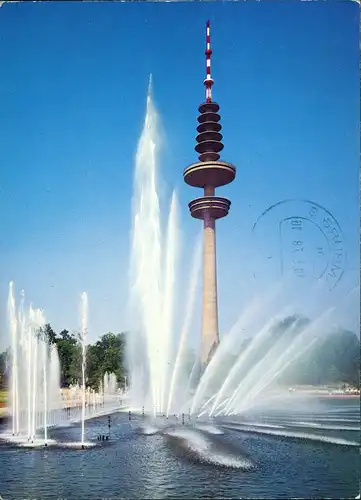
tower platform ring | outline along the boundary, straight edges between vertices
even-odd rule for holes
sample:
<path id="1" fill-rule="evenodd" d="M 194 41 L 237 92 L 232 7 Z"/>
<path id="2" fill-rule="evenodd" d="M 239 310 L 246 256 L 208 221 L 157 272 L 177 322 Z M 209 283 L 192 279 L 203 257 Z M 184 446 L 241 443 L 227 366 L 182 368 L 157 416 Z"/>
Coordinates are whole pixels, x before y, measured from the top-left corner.
<path id="1" fill-rule="evenodd" d="M 222 161 L 206 161 L 204 162 L 199 162 L 192 164 L 185 169 L 183 174 L 184 180 L 189 186 L 203 188 L 207 185 L 208 186 L 218 187 L 223 186 L 232 182 L 236 175 L 236 167 L 230 163 Z"/>
<path id="2" fill-rule="evenodd" d="M 195 151 L 200 154 L 208 153 L 218 153 L 223 150 L 224 146 L 223 145 L 219 140 L 213 139 L 208 139 L 198 143 L 195 147 Z"/>
<path id="3" fill-rule="evenodd" d="M 199 115 L 197 119 L 199 123 L 210 122 L 219 122 L 221 118 L 219 114 L 218 113 L 210 112 L 206 112 L 200 115 Z"/>
<path id="4" fill-rule="evenodd" d="M 216 141 L 221 142 L 223 138 L 222 134 L 218 132 L 211 130 L 207 130 L 197 135 L 196 140 L 198 144 L 207 141 L 211 140 L 212 141 Z"/>
<path id="5" fill-rule="evenodd" d="M 221 124 L 219 122 L 209 121 L 208 121 L 200 123 L 197 127 L 197 131 L 200 133 L 207 132 L 205 131 L 210 131 L 219 132 L 222 128 Z"/>
<path id="6" fill-rule="evenodd" d="M 216 102 L 212 101 L 213 102 L 206 102 L 202 104 L 198 107 L 199 112 L 202 114 L 209 112 L 218 113 L 219 109 L 220 109 L 218 104 Z"/>
<path id="7" fill-rule="evenodd" d="M 206 210 L 213 219 L 218 219 L 227 216 L 230 208 L 231 203 L 228 199 L 223 197 L 209 196 L 204 196 L 193 200 L 188 204 L 192 217 L 199 219 L 204 219 Z"/>

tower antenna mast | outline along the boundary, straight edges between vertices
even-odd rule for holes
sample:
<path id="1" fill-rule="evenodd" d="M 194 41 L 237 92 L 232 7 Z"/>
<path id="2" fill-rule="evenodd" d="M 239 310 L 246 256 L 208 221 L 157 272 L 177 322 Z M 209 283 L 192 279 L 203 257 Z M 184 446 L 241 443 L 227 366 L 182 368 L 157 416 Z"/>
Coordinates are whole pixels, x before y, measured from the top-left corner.
<path id="1" fill-rule="evenodd" d="M 206 58 L 206 79 L 204 80 L 204 84 L 206 88 L 206 102 L 208 103 L 212 102 L 212 86 L 214 82 L 211 76 L 211 59 L 212 51 L 211 47 L 210 24 L 209 19 L 206 24 L 206 48 L 205 52 Z"/>

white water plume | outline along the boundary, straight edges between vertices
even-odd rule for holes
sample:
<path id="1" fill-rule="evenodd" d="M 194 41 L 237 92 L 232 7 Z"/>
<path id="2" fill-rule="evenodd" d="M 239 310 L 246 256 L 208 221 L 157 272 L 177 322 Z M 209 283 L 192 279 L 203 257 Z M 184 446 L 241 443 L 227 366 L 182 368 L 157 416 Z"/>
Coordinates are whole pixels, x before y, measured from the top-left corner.
<path id="1" fill-rule="evenodd" d="M 86 342 L 88 323 L 88 297 L 86 292 L 81 293 L 81 336 L 82 358 L 82 407 L 81 430 L 81 444 L 83 448 L 85 445 L 85 418 L 86 396 L 86 382 L 85 378 L 86 360 Z"/>
<path id="2" fill-rule="evenodd" d="M 48 390 L 49 398 L 48 405 L 50 413 L 49 416 L 49 425 L 54 426 L 58 424 L 60 419 L 58 418 L 59 408 L 62 409 L 62 400 L 60 390 L 60 363 L 57 348 L 55 344 L 53 344 L 50 349 L 49 373 L 48 374 Z"/>
<path id="3" fill-rule="evenodd" d="M 238 388 L 238 394 L 226 408 L 226 413 L 231 412 L 231 403 L 235 412 L 244 411 L 252 401 L 258 397 L 264 389 L 270 385 L 275 378 L 279 376 L 292 363 L 293 363 L 303 355 L 328 331 L 330 315 L 335 309 L 331 308 L 310 324 L 303 329 L 286 347 L 282 344 L 281 350 L 277 344 L 274 347 L 268 354 L 266 361 L 256 365 L 255 370 L 247 374 L 248 380 L 242 381 Z M 246 385 L 250 380 L 251 384 Z"/>
<path id="4" fill-rule="evenodd" d="M 117 394 L 118 389 L 118 385 L 116 375 L 113 373 L 108 373 L 107 371 L 104 375 L 103 380 L 103 394 L 106 396 L 112 396 Z"/>
<path id="5" fill-rule="evenodd" d="M 159 127 L 159 117 L 154 105 L 150 81 L 147 98 L 146 115 L 138 146 L 135 163 L 133 207 L 133 231 L 131 255 L 131 300 L 133 311 L 132 315 L 138 319 L 138 330 L 129 335 L 128 356 L 130 372 L 132 401 L 135 406 L 145 407 L 154 414 L 166 412 L 169 408 L 178 375 L 173 369 L 175 360 L 180 358 L 176 345 L 179 333 L 175 325 L 176 305 L 176 292 L 178 255 L 180 246 L 179 211 L 176 193 L 172 193 L 167 220 L 164 222 L 161 211 L 158 182 L 159 144 L 160 140 Z M 180 337 L 188 335 L 189 321 L 180 333 Z"/>
<path id="6" fill-rule="evenodd" d="M 313 441 L 332 444 L 348 446 L 356 447 L 360 444 L 356 441 L 352 441 L 347 439 L 331 436 L 325 436 L 317 434 L 313 434 L 286 430 L 281 430 L 267 429 L 261 428 L 254 426 L 238 426 L 224 425 L 224 428 L 241 432 L 248 432 L 256 434 L 265 435 L 275 436 L 280 437 L 287 437 L 297 439 Z"/>
<path id="7" fill-rule="evenodd" d="M 17 328 L 18 327 L 16 315 L 15 303 L 13 286 L 13 282 L 10 282 L 9 286 L 8 307 L 8 317 L 10 328 L 12 343 L 12 372 L 11 383 L 12 389 L 11 393 L 12 421 L 12 429 L 13 435 L 19 433 L 19 402 L 18 379 L 19 375 L 18 358 L 18 350 L 17 345 L 18 341 L 17 337 L 18 333 Z"/>
<path id="8" fill-rule="evenodd" d="M 54 383 L 49 384 L 49 376 L 52 372 L 52 363 L 55 359 L 51 357 L 48 341 L 44 334 L 45 317 L 43 311 L 39 309 L 34 309 L 31 304 L 26 312 L 24 306 L 24 292 L 21 293 L 19 311 L 16 307 L 14 292 L 14 286 L 11 281 L 9 285 L 8 314 L 12 341 L 11 354 L 11 379 L 9 400 L 12 419 L 12 435 L 18 439 L 24 438 L 33 443 L 38 429 L 43 429 L 44 435 L 44 443 L 47 444 L 47 429 L 49 425 L 49 416 L 51 409 L 49 405 L 49 399 L 54 389 Z M 60 395 L 60 388 L 57 384 L 56 392 Z"/>
<path id="9" fill-rule="evenodd" d="M 173 321 L 175 296 L 174 296 L 176 280 L 176 271 L 177 253 L 179 244 L 178 237 L 178 206 L 175 192 L 173 192 L 171 203 L 168 225 L 165 251 L 166 255 L 165 278 L 163 304 L 164 343 L 161 353 L 161 364 L 162 368 L 161 373 L 162 378 L 160 387 L 161 395 L 160 409 L 162 412 L 165 407 L 165 399 L 168 395 L 169 389 L 168 385 L 170 374 L 169 360 L 172 355 L 172 334 L 175 325 Z"/>
<path id="10" fill-rule="evenodd" d="M 210 388 L 211 383 L 216 380 L 220 368 L 223 364 L 228 353 L 233 352 L 238 349 L 241 341 L 244 337 L 241 332 L 246 331 L 248 336 L 251 336 L 261 329 L 267 317 L 271 312 L 274 307 L 274 302 L 279 296 L 281 289 L 277 283 L 269 293 L 259 297 L 255 297 L 247 307 L 245 307 L 236 323 L 224 337 L 221 342 L 202 376 L 193 399 L 191 409 L 191 413 L 195 413 L 200 406 L 204 404 L 204 399 L 210 391 L 214 393 Z M 218 384 L 222 384 L 222 381 L 218 381 Z"/>
<path id="11" fill-rule="evenodd" d="M 135 215 L 134 222 L 132 256 L 135 275 L 135 283 L 132 291 L 135 295 L 135 299 L 141 315 L 141 328 L 145 333 L 146 348 L 148 352 L 149 366 L 150 389 L 152 396 L 152 404 L 155 411 L 160 411 L 160 393 L 162 376 L 160 356 L 162 331 L 162 307 L 161 278 L 161 246 L 160 209 L 156 183 L 157 151 L 158 127 L 157 123 L 158 117 L 152 101 L 150 79 L 145 121 L 137 149 L 134 185 L 134 197 L 133 201 Z"/>
<path id="12" fill-rule="evenodd" d="M 202 241 L 200 238 L 197 244 L 191 271 L 188 298 L 183 326 L 180 337 L 179 345 L 177 350 L 174 367 L 172 374 L 166 415 L 169 415 L 171 408 L 174 393 L 179 376 L 179 372 L 181 367 L 182 358 L 188 341 L 188 336 L 194 312 L 194 308 L 196 299 L 196 293 L 200 275 L 202 259 Z M 187 390 L 185 395 L 186 397 L 188 392 Z"/>
<path id="13" fill-rule="evenodd" d="M 262 343 L 266 335 L 269 335 L 272 326 L 283 319 L 287 313 L 287 309 L 279 315 L 270 319 L 260 331 L 255 335 L 250 343 L 247 347 L 244 352 L 240 353 L 237 360 L 226 377 L 217 395 L 210 411 L 210 417 L 220 404 L 226 395 L 228 396 L 227 390 L 234 385 L 235 381 L 240 378 L 239 373 L 248 356 L 252 354 Z M 233 399 L 237 389 L 235 391 L 227 400 L 228 405 Z"/>
<path id="14" fill-rule="evenodd" d="M 204 462 L 226 467 L 244 470 L 249 470 L 253 468 L 253 463 L 248 459 L 222 450 L 218 450 L 211 440 L 203 434 L 194 429 L 182 427 L 179 428 L 167 429 L 164 432 L 165 435 L 177 441 L 199 459 Z M 209 428 L 207 432 L 210 434 L 221 434 L 221 432 L 214 432 L 215 429 Z"/>
<path id="15" fill-rule="evenodd" d="M 49 351 L 49 346 L 47 342 L 43 341 L 42 350 L 43 360 L 42 358 L 43 370 L 43 399 L 44 403 L 43 407 L 43 411 L 44 441 L 46 446 L 48 437 L 47 433 L 48 425 L 48 398 L 47 375 L 48 377 L 47 370 L 48 360 L 49 354 L 48 349 Z"/>

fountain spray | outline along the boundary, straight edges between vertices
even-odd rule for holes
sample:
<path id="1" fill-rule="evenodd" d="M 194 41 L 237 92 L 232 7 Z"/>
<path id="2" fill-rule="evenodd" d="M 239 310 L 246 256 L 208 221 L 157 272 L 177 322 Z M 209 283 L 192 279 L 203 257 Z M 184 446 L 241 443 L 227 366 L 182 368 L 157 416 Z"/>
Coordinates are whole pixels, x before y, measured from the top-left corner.
<path id="1" fill-rule="evenodd" d="M 34 442 L 36 429 L 36 401 L 37 403 L 36 397 L 37 375 L 37 363 L 38 343 L 38 339 L 35 333 L 34 342 L 34 356 L 32 374 L 32 380 L 33 384 L 32 389 L 32 418 L 31 439 L 32 443 Z M 30 316 L 34 321 L 34 311 L 30 305 Z"/>
<path id="2" fill-rule="evenodd" d="M 185 349 L 188 339 L 188 335 L 194 310 L 195 298 L 201 266 L 202 252 L 201 240 L 199 240 L 196 247 L 193 264 L 191 269 L 190 284 L 188 296 L 188 302 L 183 327 L 181 332 L 180 339 L 170 384 L 169 395 L 166 414 L 167 418 L 170 412 L 175 389 L 181 366 L 182 355 L 184 354 Z"/>
<path id="3" fill-rule="evenodd" d="M 47 424 L 48 426 L 47 417 L 48 408 L 47 401 L 47 369 L 48 349 L 48 345 L 47 340 L 44 335 L 43 342 L 43 383 L 44 405 L 44 445 L 47 446 Z"/>
<path id="4" fill-rule="evenodd" d="M 31 370 L 32 356 L 32 334 L 31 327 L 32 326 L 28 325 L 27 334 L 27 341 L 26 345 L 27 349 L 27 381 L 28 385 L 27 398 L 27 411 L 28 423 L 27 421 L 28 427 L 28 441 L 30 441 L 32 432 L 31 407 L 32 409 L 32 374 Z"/>
<path id="5" fill-rule="evenodd" d="M 82 410 L 81 433 L 81 446 L 83 450 L 85 447 L 84 443 L 85 431 L 85 399 L 86 395 L 85 380 L 85 373 L 86 351 L 86 338 L 87 330 L 88 308 L 88 300 L 87 293 L 83 292 L 81 296 L 81 334 L 82 356 Z"/>
<path id="6" fill-rule="evenodd" d="M 19 433 L 19 406 L 18 383 L 18 376 L 17 343 L 17 322 L 16 315 L 14 294 L 13 287 L 14 283 L 11 281 L 9 284 L 8 311 L 8 316 L 10 324 L 11 335 L 12 339 L 12 434 L 14 435 Z"/>

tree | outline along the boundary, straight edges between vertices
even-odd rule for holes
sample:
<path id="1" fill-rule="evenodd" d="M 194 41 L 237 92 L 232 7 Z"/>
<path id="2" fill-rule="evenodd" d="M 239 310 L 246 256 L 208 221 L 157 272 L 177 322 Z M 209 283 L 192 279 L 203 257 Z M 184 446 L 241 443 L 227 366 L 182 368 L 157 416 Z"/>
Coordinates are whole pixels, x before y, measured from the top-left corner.
<path id="1" fill-rule="evenodd" d="M 6 378 L 7 358 L 7 353 L 6 351 L 0 354 L 0 389 L 4 389 L 5 388 Z"/>
<path id="2" fill-rule="evenodd" d="M 74 384 L 80 381 L 81 371 L 81 347 L 77 336 L 73 333 L 71 333 L 67 330 L 63 330 L 55 340 L 57 347 L 61 369 L 61 383 L 63 387 L 67 387 L 71 384 Z"/>
<path id="3" fill-rule="evenodd" d="M 100 382 L 104 375 L 102 365 L 102 359 L 101 348 L 97 345 L 88 345 L 86 352 L 86 375 L 87 385 L 91 387 L 96 390 L 100 390 L 99 389 Z"/>
<path id="4" fill-rule="evenodd" d="M 118 383 L 124 384 L 125 371 L 124 364 L 125 334 L 114 334 L 110 332 L 101 337 L 94 345 L 90 345 L 87 347 L 86 358 L 86 370 L 87 384 L 94 389 L 98 389 L 100 381 L 103 380 L 104 375 L 106 372 L 115 374 L 117 378 Z"/>
<path id="5" fill-rule="evenodd" d="M 56 334 L 49 323 L 42 328 L 42 332 L 45 338 L 48 342 L 50 345 L 56 343 L 57 339 L 57 335 Z"/>
<path id="6" fill-rule="evenodd" d="M 109 333 L 102 336 L 96 344 L 100 356 L 102 376 L 107 372 L 113 372 L 116 376 L 119 383 L 123 383 L 125 374 L 124 365 L 124 347 L 125 343 L 124 338 L 124 334 L 117 334 Z"/>

